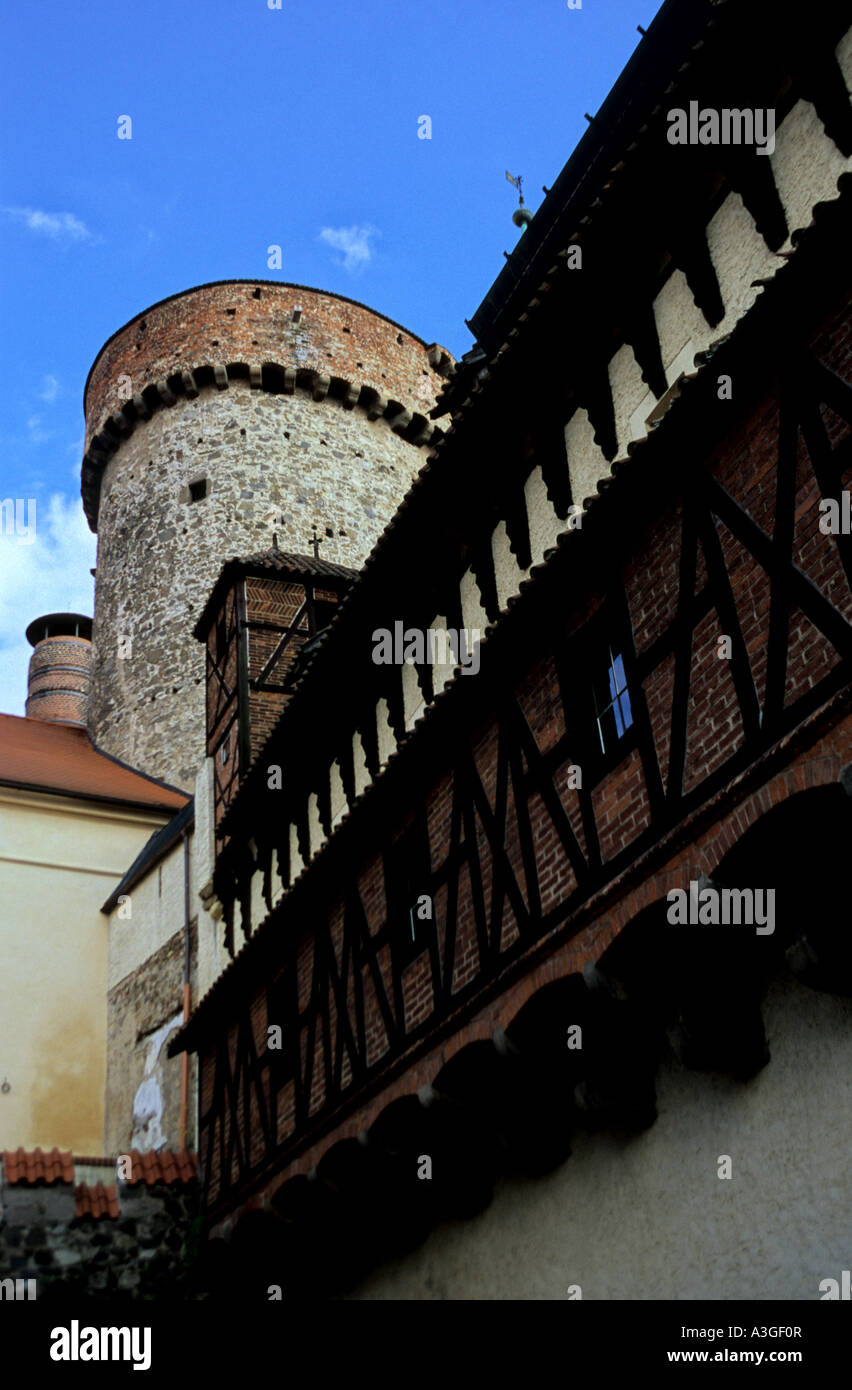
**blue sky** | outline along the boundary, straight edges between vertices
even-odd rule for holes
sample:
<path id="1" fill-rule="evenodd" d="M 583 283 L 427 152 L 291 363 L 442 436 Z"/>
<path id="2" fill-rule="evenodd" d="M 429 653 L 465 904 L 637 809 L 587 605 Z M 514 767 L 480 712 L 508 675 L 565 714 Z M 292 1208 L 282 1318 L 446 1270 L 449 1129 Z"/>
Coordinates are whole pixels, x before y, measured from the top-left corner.
<path id="1" fill-rule="evenodd" d="M 319 5 L 283 0 L 279 11 L 263 0 L 81 0 L 39 0 L 4 8 L 0 22 L 0 312 L 4 390 L 0 404 L 0 498 L 36 499 L 36 537 L 30 545 L 0 529 L 0 710 L 22 714 L 29 652 L 22 631 L 41 612 L 69 609 L 91 613 L 95 539 L 88 531 L 79 502 L 83 385 L 98 348 L 119 326 L 162 297 L 208 280 L 259 276 L 313 285 L 357 298 L 459 356 L 472 345 L 465 325 L 499 271 L 518 234 L 510 219 L 517 198 L 504 172 L 523 173 L 526 201 L 535 209 L 586 128 L 584 112 L 597 110 L 654 15 L 657 0 L 583 0 L 579 11 L 562 0 L 429 0 L 335 0 Z M 267 246 L 282 246 L 281 272 L 267 269 Z M 118 118 L 132 118 L 132 140 L 118 139 Z M 421 115 L 432 117 L 432 139 L 416 136 Z"/>

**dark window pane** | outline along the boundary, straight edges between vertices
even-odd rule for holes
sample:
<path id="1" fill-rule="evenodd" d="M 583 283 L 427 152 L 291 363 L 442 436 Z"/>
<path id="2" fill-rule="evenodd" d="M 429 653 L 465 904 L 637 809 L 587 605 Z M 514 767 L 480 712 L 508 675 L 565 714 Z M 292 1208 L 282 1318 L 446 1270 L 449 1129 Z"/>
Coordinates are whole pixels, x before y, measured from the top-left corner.
<path id="1" fill-rule="evenodd" d="M 614 654 L 611 648 L 606 647 L 606 657 L 601 663 L 593 679 L 593 694 L 599 740 L 603 754 L 610 751 L 633 723 L 632 712 L 622 654 Z"/>
<path id="2" fill-rule="evenodd" d="M 626 680 L 622 656 L 619 654 L 610 658 L 611 662 L 609 676 L 610 696 L 614 698 L 619 694 L 626 689 Z"/>
<path id="3" fill-rule="evenodd" d="M 614 706 L 610 705 L 607 709 L 601 712 L 598 717 L 598 726 L 601 742 L 602 751 L 606 752 L 615 744 L 623 731 L 623 727 L 619 728 L 621 720 L 620 713 L 617 721 Z"/>
<path id="4" fill-rule="evenodd" d="M 621 719 L 623 724 L 623 730 L 630 728 L 632 724 L 632 713 L 629 694 L 625 689 L 616 702 L 620 708 Z"/>

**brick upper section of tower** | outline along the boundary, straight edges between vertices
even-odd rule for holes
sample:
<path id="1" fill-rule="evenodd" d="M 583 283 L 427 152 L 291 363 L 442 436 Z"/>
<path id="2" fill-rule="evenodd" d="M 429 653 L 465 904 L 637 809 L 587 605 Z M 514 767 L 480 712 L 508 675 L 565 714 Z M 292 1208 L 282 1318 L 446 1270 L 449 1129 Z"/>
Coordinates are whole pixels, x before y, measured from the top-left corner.
<path id="1" fill-rule="evenodd" d="M 320 374 L 371 388 L 410 411 L 428 415 L 446 379 L 431 363 L 437 361 L 443 369 L 452 360 L 445 350 L 427 344 L 397 324 L 361 304 L 332 294 L 280 282 L 229 281 L 210 284 L 172 296 L 135 317 L 107 341 L 92 366 L 85 389 L 86 449 L 109 416 L 121 411 L 129 397 L 177 373 L 216 363 L 315 369 Z"/>

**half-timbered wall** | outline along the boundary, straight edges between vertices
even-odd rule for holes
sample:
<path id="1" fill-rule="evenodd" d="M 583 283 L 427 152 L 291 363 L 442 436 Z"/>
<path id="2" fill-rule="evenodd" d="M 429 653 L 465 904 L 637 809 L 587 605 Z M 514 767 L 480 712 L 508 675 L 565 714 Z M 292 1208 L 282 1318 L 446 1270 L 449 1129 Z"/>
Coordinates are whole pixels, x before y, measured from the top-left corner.
<path id="1" fill-rule="evenodd" d="M 848 274 L 852 38 L 822 5 L 806 62 L 785 39 L 768 53 L 769 93 L 779 101 L 776 151 L 765 159 L 711 150 L 683 200 L 665 142 L 663 95 L 585 210 L 560 247 L 544 239 L 553 266 L 473 365 L 453 403 L 454 424 L 378 545 L 333 632 L 266 747 L 285 770 L 283 790 L 268 792 L 261 758 L 228 812 L 215 882 L 230 950 L 241 929 L 241 955 L 198 1009 L 182 1041 L 201 1053 L 200 1140 L 209 1213 L 221 1214 L 323 1158 L 336 1140 L 370 1128 L 390 1098 L 412 1101 L 469 1036 L 485 1039 L 540 987 L 596 962 L 632 920 L 699 873 L 724 875 L 738 838 L 809 789 L 825 790 L 826 824 L 848 826 L 852 657 L 852 537 L 820 530 L 820 504 L 852 486 L 852 382 Z M 481 671 L 473 678 L 442 663 L 379 667 L 371 660 L 371 632 L 398 619 L 415 627 L 480 629 Z M 672 102 L 719 70 L 718 103 L 759 69 L 765 53 L 730 52 L 720 32 L 713 63 L 665 88 Z M 763 1026 L 745 1007 L 722 1050 L 723 1069 L 751 1076 L 766 1060 Z M 629 1070 L 630 1044 L 621 1033 L 614 1087 L 644 1125 L 654 1107 Z M 609 665 L 631 713 L 600 745 Z M 741 988 L 711 955 L 699 968 L 728 1006 Z M 692 981 L 693 1052 L 708 1057 L 706 1007 Z M 547 1050 L 534 1035 L 530 1082 L 550 1076 Z M 566 268 L 565 245 L 583 243 L 583 271 Z M 805 916 L 787 865 L 779 865 L 787 894 Z M 598 1038 L 605 1051 L 616 999 Z M 281 1026 L 282 1047 L 269 1047 L 270 1026 Z M 646 171 L 661 199 L 642 193 Z M 718 6 L 723 27 L 735 8 Z"/>
<path id="2" fill-rule="evenodd" d="M 245 667 L 245 650 L 241 627 L 244 620 L 244 580 L 238 580 L 224 595 L 207 634 L 206 653 L 206 754 L 212 759 L 213 777 L 214 826 L 218 827 L 238 788 L 241 771 L 245 771 L 247 740 L 241 738 L 241 697 L 245 703 L 245 683 L 241 692 L 241 680 Z"/>
<path id="3" fill-rule="evenodd" d="M 265 576 L 248 573 L 235 578 L 211 616 L 206 638 L 207 715 L 207 756 L 213 760 L 215 822 L 217 829 L 235 796 L 242 778 L 265 744 L 287 702 L 286 679 L 305 641 L 330 621 L 340 596 L 336 589 L 316 585 L 301 577 L 288 582 L 275 575 Z"/>
<path id="4" fill-rule="evenodd" d="M 246 580 L 246 600 L 248 631 L 248 666 L 251 758 L 252 762 L 274 728 L 286 700 L 282 686 L 303 644 L 317 627 L 316 619 L 310 616 L 319 604 L 325 620 L 329 619 L 331 606 L 337 604 L 338 594 L 332 589 L 311 587 L 302 582 L 282 583 L 280 579 L 249 576 Z"/>
<path id="5" fill-rule="evenodd" d="M 552 932 L 570 933 L 575 914 L 793 731 L 804 728 L 852 678 L 852 595 L 849 582 L 849 536 L 822 534 L 818 502 L 852 485 L 852 357 L 846 304 L 826 319 L 752 407 L 732 415 L 724 449 L 708 451 L 696 439 L 663 509 L 642 511 L 640 494 L 624 492 L 636 525 L 619 530 L 622 559 L 601 558 L 605 584 L 587 589 L 550 584 L 493 637 L 494 655 L 473 683 L 477 691 L 435 735 L 419 761 L 410 759 L 371 816 L 354 823 L 329 871 L 313 879 L 310 898 L 293 889 L 258 945 L 263 968 L 202 1064 L 201 1131 L 209 1202 L 217 1206 L 269 1166 L 278 1171 L 361 1096 L 370 1094 L 463 1011 L 471 1009 Z M 595 661 L 608 644 L 623 657 L 633 721 L 613 749 L 597 747 L 591 685 Z M 433 910 L 413 931 L 405 905 L 424 896 Z M 267 1027 L 283 1028 L 284 1048 L 267 1050 Z M 312 827 L 306 819 L 297 839 L 309 851 Z M 258 823 L 274 813 L 272 801 L 258 810 Z"/>

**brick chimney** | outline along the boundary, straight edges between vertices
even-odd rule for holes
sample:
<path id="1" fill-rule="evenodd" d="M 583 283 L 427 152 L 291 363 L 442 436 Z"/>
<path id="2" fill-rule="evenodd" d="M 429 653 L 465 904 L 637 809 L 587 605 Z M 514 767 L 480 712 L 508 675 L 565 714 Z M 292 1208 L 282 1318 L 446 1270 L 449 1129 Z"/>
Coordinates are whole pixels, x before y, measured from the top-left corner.
<path id="1" fill-rule="evenodd" d="M 91 644 L 92 619 L 78 614 L 59 613 L 46 615 L 33 621 L 26 630 L 27 639 L 34 648 L 29 667 L 28 692 L 25 709 L 27 716 L 47 721 L 85 727 L 94 651 Z"/>

